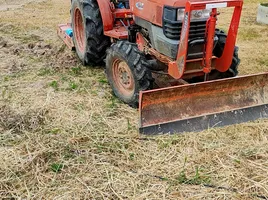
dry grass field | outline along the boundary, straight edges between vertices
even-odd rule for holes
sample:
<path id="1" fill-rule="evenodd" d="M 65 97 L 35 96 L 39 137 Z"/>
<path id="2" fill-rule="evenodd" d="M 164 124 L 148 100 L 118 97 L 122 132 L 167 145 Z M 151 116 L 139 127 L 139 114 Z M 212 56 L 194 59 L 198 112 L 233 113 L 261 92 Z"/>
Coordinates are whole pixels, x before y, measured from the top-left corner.
<path id="1" fill-rule="evenodd" d="M 211 129 L 198 133 L 188 133 L 181 135 L 149 137 L 139 135 L 137 128 L 138 111 L 118 101 L 112 94 L 102 67 L 82 67 L 74 52 L 69 51 L 56 35 L 56 24 L 69 21 L 70 1 L 62 0 L 30 1 L 12 0 L 0 0 L 0 195 L 0 199 L 268 199 L 268 121 L 264 120 L 222 128 Z M 241 61 L 240 72 L 246 74 L 268 71 L 268 26 L 256 24 L 257 0 L 245 0 L 238 41 Z M 218 24 L 226 25 L 231 12 L 223 10 Z"/>

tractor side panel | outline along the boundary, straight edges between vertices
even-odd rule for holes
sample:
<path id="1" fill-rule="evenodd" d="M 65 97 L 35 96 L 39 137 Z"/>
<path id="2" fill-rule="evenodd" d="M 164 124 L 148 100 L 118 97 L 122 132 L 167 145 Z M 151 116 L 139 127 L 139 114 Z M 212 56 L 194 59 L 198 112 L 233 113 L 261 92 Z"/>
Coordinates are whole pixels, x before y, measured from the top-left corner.
<path id="1" fill-rule="evenodd" d="M 108 31 L 113 29 L 113 24 L 114 26 L 113 21 L 114 21 L 113 18 L 112 12 L 110 4 L 110 0 L 97 0 L 100 10 L 103 23 L 104 31 Z"/>

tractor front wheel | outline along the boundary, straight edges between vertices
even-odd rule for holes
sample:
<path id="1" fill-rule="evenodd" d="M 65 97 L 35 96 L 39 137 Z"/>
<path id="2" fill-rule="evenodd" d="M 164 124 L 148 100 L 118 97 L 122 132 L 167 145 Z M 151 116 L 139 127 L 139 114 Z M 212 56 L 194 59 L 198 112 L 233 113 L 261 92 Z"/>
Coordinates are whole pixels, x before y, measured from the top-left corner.
<path id="1" fill-rule="evenodd" d="M 213 79 L 218 79 L 234 77 L 238 75 L 238 67 L 240 63 L 240 60 L 238 56 L 238 52 L 239 48 L 236 46 L 235 45 L 232 61 L 232 63 L 228 70 L 229 71 L 223 72 L 215 71 L 209 76 Z M 215 47 L 214 51 L 214 55 L 217 57 L 221 57 L 225 47 L 226 41 L 227 36 L 225 32 L 221 30 L 217 29 L 216 31 L 216 35 L 218 38 L 218 42 Z"/>
<path id="2" fill-rule="evenodd" d="M 153 80 L 152 75 L 148 67 L 148 63 L 145 57 L 138 49 L 136 45 L 126 41 L 120 41 L 117 43 L 112 45 L 112 46 L 108 51 L 106 61 L 106 70 L 107 78 L 112 88 L 114 93 L 118 98 L 132 107 L 137 107 L 139 102 L 139 92 L 145 90 L 152 89 L 153 84 Z"/>

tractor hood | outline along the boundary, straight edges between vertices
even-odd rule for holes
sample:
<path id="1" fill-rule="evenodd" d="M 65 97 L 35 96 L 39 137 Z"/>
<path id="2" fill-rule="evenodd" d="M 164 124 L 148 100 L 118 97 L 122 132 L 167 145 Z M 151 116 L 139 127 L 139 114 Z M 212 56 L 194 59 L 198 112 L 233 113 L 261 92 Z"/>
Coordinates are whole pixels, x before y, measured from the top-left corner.
<path id="1" fill-rule="evenodd" d="M 185 7 L 188 0 L 132 0 L 130 6 L 131 4 L 131 9 L 135 17 L 138 17 L 159 26 L 162 26 L 162 21 L 164 9 L 165 6 L 177 8 L 181 8 Z M 205 0 L 203 0 L 191 0 L 191 2 L 201 2 Z"/>
<path id="2" fill-rule="evenodd" d="M 176 7 L 185 7 L 187 0 L 164 0 L 166 1 L 158 0 L 150 0 L 147 2 L 157 2 L 157 3 L 169 6 Z M 206 0 L 191 0 L 191 2 L 203 2 Z"/>

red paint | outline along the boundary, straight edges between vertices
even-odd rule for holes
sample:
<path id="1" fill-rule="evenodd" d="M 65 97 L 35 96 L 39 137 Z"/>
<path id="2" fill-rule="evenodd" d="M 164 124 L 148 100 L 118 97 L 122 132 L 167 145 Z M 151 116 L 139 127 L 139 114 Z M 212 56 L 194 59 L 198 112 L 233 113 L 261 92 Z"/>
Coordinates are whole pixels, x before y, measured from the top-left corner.
<path id="1" fill-rule="evenodd" d="M 104 32 L 105 35 L 110 37 L 113 38 L 125 40 L 128 38 L 128 30 L 126 30 L 126 28 L 122 26 L 117 26 L 119 27 L 115 27 L 111 30 L 107 31 Z"/>
<path id="2" fill-rule="evenodd" d="M 216 69 L 221 72 L 224 72 L 228 70 L 232 62 L 233 53 L 232 49 L 234 49 L 236 41 L 241 14 L 242 10 L 242 6 L 243 2 L 241 0 L 240 5 L 235 6 L 234 12 L 230 26 L 223 53 L 221 58 L 217 59 L 216 64 Z"/>
<path id="3" fill-rule="evenodd" d="M 112 7 L 110 1 L 111 0 L 97 0 L 100 10 L 103 23 L 104 31 L 108 31 L 113 29 L 114 25 L 114 19 L 112 13 Z"/>
<path id="4" fill-rule="evenodd" d="M 136 40 L 136 42 L 140 51 L 143 52 L 144 52 L 147 47 L 148 49 L 148 45 L 141 33 L 137 33 Z"/>
<path id="5" fill-rule="evenodd" d="M 223 54 L 221 58 L 216 59 L 215 67 L 218 71 L 223 72 L 227 71 L 231 65 L 233 56 L 233 50 L 235 46 L 241 14 L 243 2 L 242 0 L 220 0 L 216 1 L 210 1 L 192 2 L 188 1 L 186 4 L 185 13 L 185 17 L 183 23 L 181 34 L 181 39 L 180 46 L 178 52 L 176 63 L 173 61 L 168 64 L 169 68 L 168 71 L 171 76 L 176 79 L 181 79 L 187 67 L 186 57 L 187 57 L 189 31 L 190 17 L 189 13 L 194 10 L 200 10 L 206 8 L 206 4 L 223 3 L 227 2 L 227 7 L 235 7 L 232 20 L 230 26 Z M 211 62 L 212 58 L 212 53 L 214 44 L 214 40 L 216 24 L 216 16 L 217 10 L 213 9 L 211 17 L 208 19 L 207 26 L 208 33 L 206 37 L 207 44 L 206 45 L 206 50 L 204 60 L 204 64 L 203 72 L 208 73 L 211 71 L 212 66 Z M 177 69 L 175 68 L 177 64 Z"/>
<path id="6" fill-rule="evenodd" d="M 216 19 L 217 13 L 217 9 L 216 8 L 212 9 L 212 10 L 210 18 L 207 20 L 206 35 L 206 42 L 204 52 L 205 56 L 204 54 L 203 71 L 206 75 L 207 74 L 211 72 L 212 56 L 213 56 L 214 42 L 215 33 L 216 25 L 217 17 Z"/>
<path id="7" fill-rule="evenodd" d="M 58 25 L 58 27 L 57 31 L 58 35 L 64 42 L 68 47 L 69 49 L 73 50 L 75 47 L 73 41 L 73 40 L 70 36 L 66 34 L 66 30 L 71 29 L 71 24 L 69 23 L 67 24 L 62 24 Z"/>
<path id="8" fill-rule="evenodd" d="M 81 9 L 76 8 L 74 12 L 75 22 L 75 26 L 74 30 L 75 32 L 74 36 L 76 37 L 75 39 L 77 42 L 77 46 L 79 50 L 81 53 L 85 52 L 85 45 L 86 47 L 85 40 L 86 42 L 85 35 L 85 31 L 83 19 L 82 14 L 80 10 Z"/>

